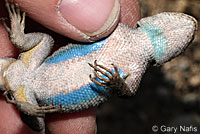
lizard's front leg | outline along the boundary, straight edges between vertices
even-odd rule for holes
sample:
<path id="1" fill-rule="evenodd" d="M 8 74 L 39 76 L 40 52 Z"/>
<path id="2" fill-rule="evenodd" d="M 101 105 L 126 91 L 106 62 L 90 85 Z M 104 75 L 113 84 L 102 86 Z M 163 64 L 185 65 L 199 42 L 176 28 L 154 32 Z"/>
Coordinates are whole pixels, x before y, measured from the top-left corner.
<path id="1" fill-rule="evenodd" d="M 116 65 L 112 64 L 113 68 L 114 68 L 114 72 L 107 68 L 102 65 L 96 63 L 98 62 L 95 59 L 94 64 L 94 65 L 89 63 L 90 66 L 94 69 L 94 73 L 95 77 L 91 77 L 91 74 L 90 77 L 91 81 L 101 86 L 106 86 L 112 89 L 114 93 L 115 93 L 119 96 L 128 96 L 132 95 L 128 86 L 125 82 L 126 78 L 131 74 L 129 74 L 122 78 L 119 73 L 118 68 Z M 99 80 L 96 79 L 98 78 Z"/>

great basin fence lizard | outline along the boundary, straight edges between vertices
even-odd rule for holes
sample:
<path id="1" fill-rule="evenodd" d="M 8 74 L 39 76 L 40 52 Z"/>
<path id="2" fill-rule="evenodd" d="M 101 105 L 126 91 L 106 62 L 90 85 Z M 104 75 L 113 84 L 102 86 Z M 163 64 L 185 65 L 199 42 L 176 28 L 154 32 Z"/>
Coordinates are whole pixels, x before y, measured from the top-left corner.
<path id="1" fill-rule="evenodd" d="M 105 39 L 93 43 L 83 44 L 68 44 L 56 51 L 53 55 L 49 56 L 50 51 L 53 46 L 53 40 L 51 36 L 43 33 L 24 33 L 25 23 L 25 12 L 21 16 L 18 5 L 11 0 L 11 5 L 5 0 L 11 23 L 11 29 L 7 25 L 2 17 L 2 23 L 9 34 L 10 40 L 16 47 L 22 50 L 22 52 L 17 59 L 7 58 L 0 58 L 0 82 L 1 90 L 4 91 L 4 96 L 7 102 L 14 104 L 21 113 L 22 120 L 34 130 L 39 131 L 45 129 L 44 119 L 45 113 L 60 112 L 75 112 L 97 106 L 101 103 L 106 101 L 112 95 L 117 94 L 121 96 L 126 95 L 133 95 L 136 91 L 147 67 L 151 62 L 155 65 L 160 65 L 170 60 L 180 54 L 189 44 L 192 40 L 197 26 L 197 21 L 191 16 L 181 13 L 165 12 L 149 17 L 144 18 L 137 22 L 136 28 L 131 28 L 123 24 L 119 23 L 113 33 Z"/>

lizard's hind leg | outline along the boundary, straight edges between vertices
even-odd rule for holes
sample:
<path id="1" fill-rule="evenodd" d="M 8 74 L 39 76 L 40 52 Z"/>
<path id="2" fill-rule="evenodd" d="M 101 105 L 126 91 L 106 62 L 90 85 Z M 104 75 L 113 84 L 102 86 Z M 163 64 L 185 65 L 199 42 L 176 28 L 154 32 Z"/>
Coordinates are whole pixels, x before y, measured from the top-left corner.
<path id="1" fill-rule="evenodd" d="M 14 4 L 13 1 L 14 0 L 11 0 L 11 2 L 9 5 L 8 0 L 5 0 L 5 5 L 7 9 L 9 16 L 9 17 L 11 21 L 11 28 L 8 27 L 5 22 L 5 19 L 1 19 L 2 23 L 6 30 L 9 34 L 10 39 L 14 45 L 15 45 L 20 48 L 20 45 L 18 45 L 23 43 L 24 32 L 25 24 L 25 12 L 22 13 L 22 15 L 21 17 L 19 6 L 18 4 Z"/>
<path id="2" fill-rule="evenodd" d="M 96 63 L 98 62 L 95 59 L 94 64 L 94 65 L 89 63 L 90 67 L 92 67 L 94 70 L 95 77 L 89 76 L 91 81 L 101 86 L 106 86 L 112 89 L 114 93 L 115 93 L 119 96 L 128 96 L 132 95 L 128 86 L 125 81 L 126 79 L 130 74 L 127 75 L 122 78 L 119 73 L 117 65 L 111 64 L 113 67 L 115 71 L 113 73 L 111 70 L 104 66 Z M 100 79 L 102 81 L 97 80 L 96 78 Z M 99 72 L 100 74 L 97 73 Z M 105 71 L 107 72 L 104 72 Z M 106 77 L 108 78 L 105 78 Z"/>
<path id="3" fill-rule="evenodd" d="M 14 45 L 22 51 L 25 52 L 20 55 L 19 60 L 22 60 L 26 65 L 26 66 L 31 68 L 32 69 L 33 69 L 39 66 L 49 54 L 53 45 L 54 42 L 51 36 L 48 35 L 43 33 L 29 33 L 25 34 L 24 32 L 25 26 L 25 12 L 23 12 L 21 16 L 19 6 L 18 4 L 14 4 L 12 0 L 8 4 L 8 0 L 5 0 L 5 5 L 7 9 L 11 22 L 11 26 L 10 28 L 6 25 L 5 20 L 4 18 L 1 19 L 2 23 L 6 30 L 9 34 L 9 37 L 13 45 Z"/>
<path id="4" fill-rule="evenodd" d="M 25 14 L 27 13 L 23 12 L 22 15 L 20 12 L 19 5 L 15 3 L 13 3 L 13 0 L 10 1 L 10 5 L 8 2 L 8 0 L 5 0 L 5 5 L 7 9 L 11 23 L 11 28 L 8 27 L 5 22 L 5 18 L 1 19 L 2 23 L 6 30 L 9 34 L 9 37 L 11 41 L 15 46 L 23 51 L 27 51 L 40 44 L 45 44 L 46 42 L 46 48 L 48 48 L 47 52 L 53 45 L 53 40 L 49 35 L 42 33 L 30 33 L 26 34 L 24 33 L 25 25 Z M 47 55 L 46 53 L 44 57 L 48 56 Z"/>

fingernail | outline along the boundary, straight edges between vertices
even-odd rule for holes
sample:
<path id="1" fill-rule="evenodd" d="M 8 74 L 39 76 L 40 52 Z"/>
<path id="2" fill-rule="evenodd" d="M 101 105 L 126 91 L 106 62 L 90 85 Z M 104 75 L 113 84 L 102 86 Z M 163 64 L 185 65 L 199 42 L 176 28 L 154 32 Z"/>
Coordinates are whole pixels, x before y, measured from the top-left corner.
<path id="1" fill-rule="evenodd" d="M 117 0 L 61 0 L 59 4 L 59 10 L 65 20 L 79 30 L 85 34 L 91 37 L 100 36 L 112 29 L 117 23 L 118 21 L 119 14 L 120 8 L 119 1 Z"/>

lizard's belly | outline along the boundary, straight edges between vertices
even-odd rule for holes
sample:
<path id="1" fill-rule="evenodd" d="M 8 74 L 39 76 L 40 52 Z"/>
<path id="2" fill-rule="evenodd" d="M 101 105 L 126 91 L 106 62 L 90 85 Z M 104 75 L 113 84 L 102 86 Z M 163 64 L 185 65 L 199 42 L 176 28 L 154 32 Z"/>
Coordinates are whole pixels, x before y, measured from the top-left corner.
<path id="1" fill-rule="evenodd" d="M 44 65 L 40 68 L 42 69 L 37 71 L 40 75 L 37 79 L 34 89 L 37 97 L 42 102 L 46 104 L 51 104 L 51 103 L 57 106 L 61 105 L 62 107 L 66 108 L 65 111 L 72 111 L 76 109 L 77 111 L 77 106 L 80 105 L 84 105 L 86 101 L 92 105 L 97 105 L 101 102 L 106 100 L 110 93 L 110 90 L 105 87 L 99 86 L 96 84 L 90 81 L 89 75 L 94 73 L 91 67 L 89 66 L 87 61 L 82 61 L 80 62 L 72 63 L 68 63 L 68 64 L 64 62 L 58 65 L 54 64 L 48 65 L 49 66 Z M 72 107 L 73 105 L 74 109 L 70 107 Z M 86 105 L 89 106 L 89 104 Z"/>
<path id="2" fill-rule="evenodd" d="M 52 104 L 58 107 L 61 106 L 63 107 L 65 112 L 71 112 L 87 108 L 91 106 L 96 106 L 105 101 L 112 95 L 112 90 L 104 86 L 100 86 L 90 80 L 89 75 L 92 74 L 93 76 L 93 70 L 88 63 L 93 63 L 97 59 L 98 63 L 104 65 L 112 70 L 111 62 L 110 62 L 97 56 L 93 56 L 95 57 L 90 56 L 85 58 L 84 60 L 73 59 L 73 61 L 63 62 L 59 64 L 55 64 L 47 65 L 43 64 L 37 71 L 37 78 L 34 89 L 37 97 L 39 101 L 43 103 L 48 105 Z M 123 78 L 126 75 L 120 70 L 120 74 Z"/>

